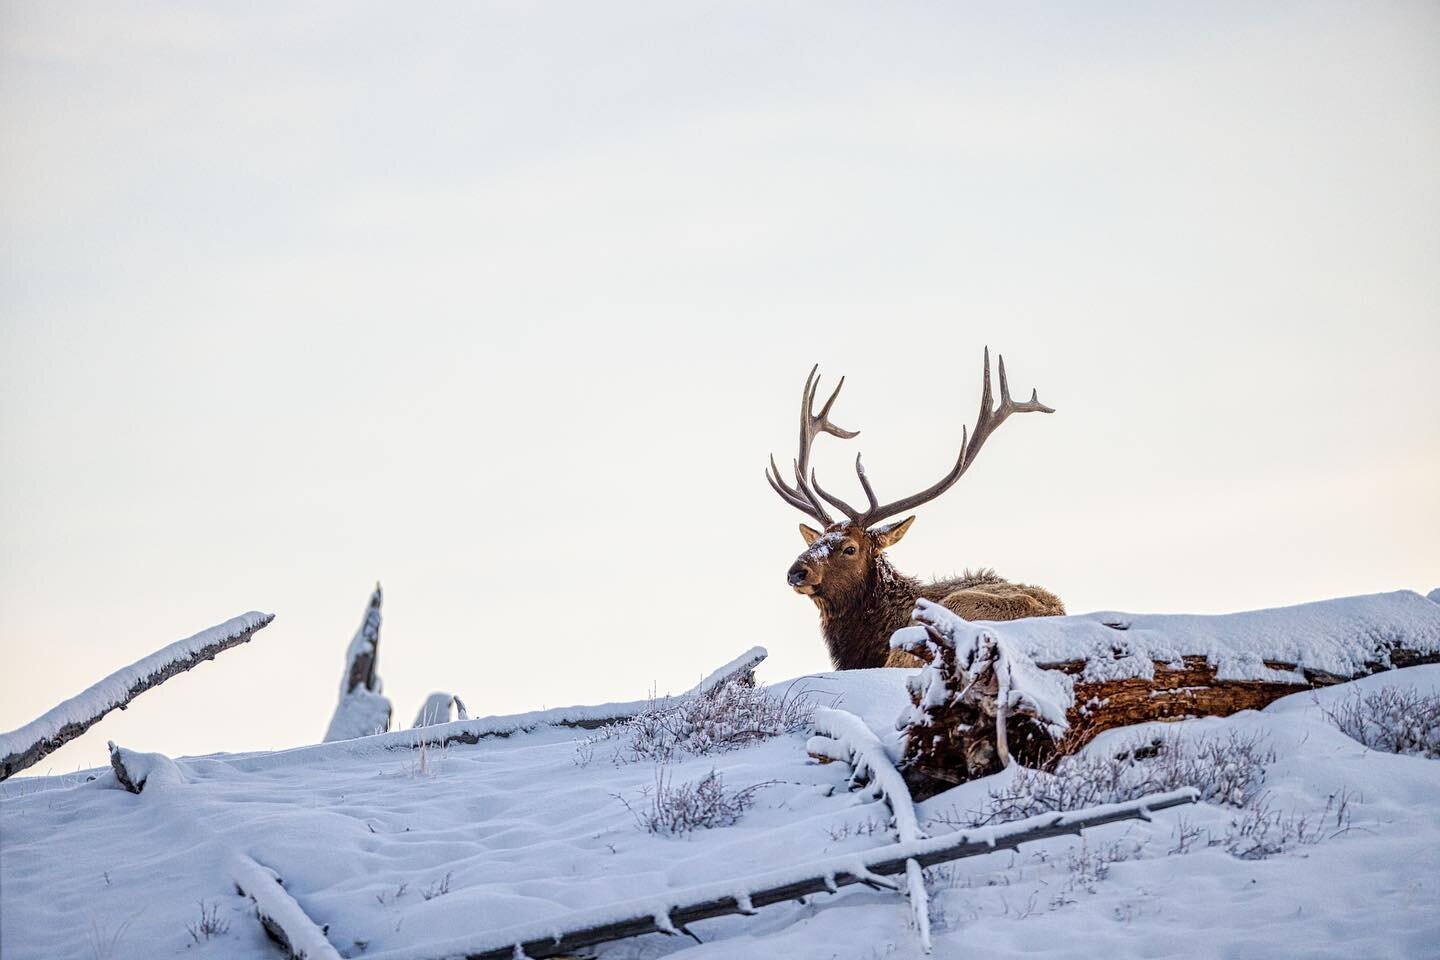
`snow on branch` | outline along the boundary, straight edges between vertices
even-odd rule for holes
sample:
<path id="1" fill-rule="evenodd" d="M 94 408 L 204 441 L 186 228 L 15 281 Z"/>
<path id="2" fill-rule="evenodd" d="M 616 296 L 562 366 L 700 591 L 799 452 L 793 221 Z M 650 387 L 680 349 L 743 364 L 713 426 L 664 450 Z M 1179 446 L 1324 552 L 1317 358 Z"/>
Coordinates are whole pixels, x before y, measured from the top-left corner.
<path id="1" fill-rule="evenodd" d="M 932 790 L 999 771 L 1015 757 L 1028 766 L 1044 766 L 1077 749 L 1103 730 L 1132 723 L 1258 709 L 1297 690 L 1341 682 L 1381 670 L 1440 660 L 1440 607 L 1410 590 L 1218 616 L 1101 614 L 1038 618 L 1000 623 L 969 623 L 939 604 L 918 600 L 911 625 L 896 632 L 890 643 L 927 663 L 908 683 L 912 704 L 896 722 L 906 733 L 904 767 L 912 789 Z"/>
<path id="2" fill-rule="evenodd" d="M 248 856 L 239 854 L 230 863 L 230 874 L 238 892 L 247 897 L 255 904 L 257 917 L 271 939 L 277 943 L 291 960 L 340 960 L 340 955 L 326 937 L 327 929 L 317 925 L 286 890 L 277 874 Z"/>
<path id="3" fill-rule="evenodd" d="M 248 641 L 256 631 L 269 624 L 274 614 L 249 612 L 174 643 L 106 677 L 76 696 L 61 703 L 21 728 L 0 735 L 0 781 L 29 767 L 59 747 L 81 735 L 100 719 L 115 709 L 125 709 L 134 698 L 228 649 Z"/>
<path id="4" fill-rule="evenodd" d="M 586 947 L 650 933 L 684 933 L 690 923 L 723 915 L 755 913 L 758 908 L 858 884 L 894 890 L 890 877 L 906 873 L 911 859 L 922 867 L 1017 847 L 1024 843 L 1053 838 L 1128 819 L 1149 819 L 1152 812 L 1198 801 L 1198 792 L 1188 788 L 1126 802 L 1063 813 L 1053 812 L 1015 822 L 946 834 L 786 867 L 745 878 L 715 882 L 492 931 L 431 942 L 422 947 L 367 954 L 367 960 L 433 960 L 462 957 L 466 960 L 509 960 L 522 956 L 537 960 L 572 953 Z"/>
<path id="5" fill-rule="evenodd" d="M 410 730 L 400 730 L 337 743 L 326 743 L 249 756 L 218 758 L 241 769 L 255 771 L 297 763 L 311 762 L 330 756 L 350 756 L 356 751 L 413 749 L 443 747 L 454 743 L 475 744 L 485 739 L 510 737 L 548 727 L 595 729 L 630 718 L 648 710 L 664 709 L 694 697 L 709 695 L 733 678 L 747 677 L 769 654 L 758 645 L 707 676 L 700 684 L 683 694 L 661 698 L 595 705 L 563 707 L 525 713 L 458 720 Z"/>
<path id="6" fill-rule="evenodd" d="M 342 676 L 338 703 L 324 738 L 325 742 L 354 739 L 384 732 L 389 729 L 392 713 L 391 703 L 382 693 L 383 685 L 377 673 L 378 649 L 380 638 L 382 593 L 381 586 L 377 583 L 360 626 L 347 648 L 345 669 Z"/>
<path id="7" fill-rule="evenodd" d="M 807 742 L 807 753 L 822 761 L 837 760 L 848 763 L 853 769 L 853 781 L 870 783 L 891 809 L 898 839 L 903 844 L 921 839 L 925 836 L 919 828 L 910 791 L 878 738 L 860 718 L 846 711 L 830 708 L 820 708 L 815 711 L 813 722 L 816 735 Z M 931 951 L 928 894 L 925 887 L 922 869 L 916 859 L 906 861 L 907 892 L 922 947 L 927 954 Z"/>

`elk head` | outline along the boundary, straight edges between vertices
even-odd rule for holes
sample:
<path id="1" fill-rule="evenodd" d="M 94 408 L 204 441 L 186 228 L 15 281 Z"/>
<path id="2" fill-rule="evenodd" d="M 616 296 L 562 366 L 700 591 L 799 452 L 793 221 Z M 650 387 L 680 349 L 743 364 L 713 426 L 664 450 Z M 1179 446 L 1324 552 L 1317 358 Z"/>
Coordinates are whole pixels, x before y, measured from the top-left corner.
<path id="1" fill-rule="evenodd" d="M 787 582 L 795 591 L 811 597 L 824 613 L 838 612 L 862 601 L 877 575 L 889 569 L 882 561 L 881 553 L 904 537 L 915 517 L 911 516 L 896 522 L 883 522 L 936 498 L 954 485 L 967 470 L 988 438 L 1012 413 L 1055 412 L 1040 402 L 1034 390 L 1029 401 L 1016 403 L 1010 396 L 1003 357 L 998 360 L 1000 405 L 993 407 L 988 346 L 984 354 L 984 375 L 980 412 L 972 431 L 963 431 L 959 454 L 951 470 L 936 483 L 918 493 L 884 504 L 880 504 L 857 453 L 855 470 L 869 505 L 859 510 L 822 488 L 809 462 L 812 443 L 821 432 L 847 440 L 859 434 L 835 425 L 828 416 L 844 382 L 843 377 L 817 415 L 814 409 L 818 380 L 818 365 L 811 370 L 802 393 L 799 451 L 793 463 L 794 484 L 785 483 L 772 455 L 766 477 L 778 496 L 822 525 L 817 529 L 802 522 L 799 529 L 808 547 L 787 571 Z M 845 519 L 836 522 L 827 511 L 826 504 L 843 514 Z"/>

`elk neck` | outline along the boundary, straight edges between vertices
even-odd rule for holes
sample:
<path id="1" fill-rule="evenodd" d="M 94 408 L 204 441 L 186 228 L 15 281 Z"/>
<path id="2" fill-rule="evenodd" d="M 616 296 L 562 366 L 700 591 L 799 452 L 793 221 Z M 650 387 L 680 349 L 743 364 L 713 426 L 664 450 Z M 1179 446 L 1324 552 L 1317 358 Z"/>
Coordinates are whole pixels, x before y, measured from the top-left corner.
<path id="1" fill-rule="evenodd" d="M 861 589 L 846 597 L 833 599 L 814 597 L 821 619 L 822 629 L 832 663 L 837 670 L 883 667 L 889 654 L 889 638 L 897 630 L 909 623 L 910 615 L 920 591 L 919 581 L 900 573 L 882 553 L 877 553 L 868 578 Z"/>

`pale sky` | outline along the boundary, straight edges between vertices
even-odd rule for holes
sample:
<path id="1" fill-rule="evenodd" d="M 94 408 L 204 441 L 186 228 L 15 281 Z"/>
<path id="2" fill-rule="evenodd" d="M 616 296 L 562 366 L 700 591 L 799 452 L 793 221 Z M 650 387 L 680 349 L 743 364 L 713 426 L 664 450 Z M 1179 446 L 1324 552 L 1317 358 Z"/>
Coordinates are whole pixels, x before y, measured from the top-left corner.
<path id="1" fill-rule="evenodd" d="M 0 11 L 0 729 L 10 729 L 151 650 L 251 608 L 278 614 L 253 642 L 166 684 L 41 763 L 36 773 L 105 763 L 105 739 L 173 755 L 286 747 L 320 739 L 334 705 L 345 650 L 376 578 L 387 588 L 379 672 L 404 727 L 432 689 L 459 693 L 477 715 L 675 692 L 754 643 L 770 648 L 762 680 L 827 668 L 814 607 L 784 585 L 802 518 L 763 482 L 766 456 L 792 457 L 799 392 L 810 364 L 848 380 L 833 417 L 862 436 L 816 443 L 821 480 L 857 496 L 850 462 L 859 448 L 882 499 L 912 493 L 944 473 L 978 405 L 982 346 L 1003 351 L 1017 395 L 1035 386 L 1058 413 L 1007 422 L 956 489 L 924 508 L 893 562 L 925 577 L 979 565 L 1056 591 L 1072 611 L 1217 612 L 1440 584 L 1440 6 L 1434 3 L 1017 4 L 83 4 L 10 1 Z"/>

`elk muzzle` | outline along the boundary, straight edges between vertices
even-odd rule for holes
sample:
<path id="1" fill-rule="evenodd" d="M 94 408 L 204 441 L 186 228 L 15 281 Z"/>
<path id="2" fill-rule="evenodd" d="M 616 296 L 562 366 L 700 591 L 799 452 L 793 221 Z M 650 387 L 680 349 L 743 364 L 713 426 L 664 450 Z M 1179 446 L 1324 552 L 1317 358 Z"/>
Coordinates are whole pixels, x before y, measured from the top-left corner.
<path id="1" fill-rule="evenodd" d="M 796 591 L 803 594 L 812 594 L 819 581 L 818 577 L 812 579 L 810 567 L 804 561 L 796 561 L 790 568 L 787 574 L 787 583 Z"/>

